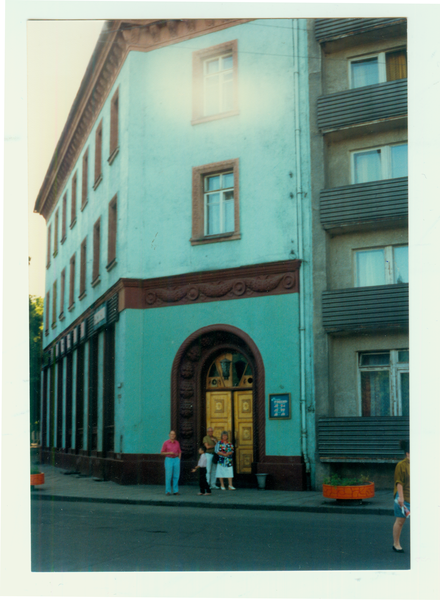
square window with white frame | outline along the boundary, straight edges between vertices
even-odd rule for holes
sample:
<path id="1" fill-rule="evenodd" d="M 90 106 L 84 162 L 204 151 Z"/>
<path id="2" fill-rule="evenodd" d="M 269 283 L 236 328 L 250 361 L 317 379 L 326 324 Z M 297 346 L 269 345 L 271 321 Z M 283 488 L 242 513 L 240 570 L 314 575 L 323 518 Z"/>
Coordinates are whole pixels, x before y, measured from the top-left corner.
<path id="1" fill-rule="evenodd" d="M 358 353 L 358 369 L 361 416 L 366 417 L 409 416 L 409 349 Z"/>
<path id="2" fill-rule="evenodd" d="M 386 52 L 382 52 L 372 55 L 362 57 L 354 58 L 349 61 L 349 74 L 350 88 L 353 89 L 407 78 L 407 53 L 405 48 Z"/>
<path id="3" fill-rule="evenodd" d="M 408 176 L 408 143 L 380 147 L 359 151 L 355 151 L 351 153 L 351 161 L 352 183 L 356 184 L 382 180 L 391 179 Z"/>
<path id="4" fill-rule="evenodd" d="M 408 245 L 400 245 L 398 246 L 388 246 L 380 248 L 356 250 L 354 252 L 355 287 L 362 287 L 408 283 L 409 279 L 408 252 Z"/>

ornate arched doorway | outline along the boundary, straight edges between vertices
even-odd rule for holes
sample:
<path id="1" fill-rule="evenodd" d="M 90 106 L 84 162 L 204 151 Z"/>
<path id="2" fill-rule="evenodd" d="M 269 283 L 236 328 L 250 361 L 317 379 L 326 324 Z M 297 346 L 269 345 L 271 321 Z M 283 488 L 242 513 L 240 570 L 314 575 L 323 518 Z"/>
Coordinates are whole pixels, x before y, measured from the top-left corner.
<path id="1" fill-rule="evenodd" d="M 211 425 L 217 434 L 224 429 L 230 431 L 236 446 L 236 456 L 235 473 L 245 476 L 252 472 L 252 464 L 264 459 L 265 440 L 264 367 L 260 352 L 251 338 L 240 329 L 227 325 L 212 325 L 195 332 L 183 343 L 176 355 L 172 370 L 171 393 L 171 426 L 178 434 L 182 449 L 182 473 L 185 478 L 197 457 L 197 449 L 205 434 L 207 426 Z"/>

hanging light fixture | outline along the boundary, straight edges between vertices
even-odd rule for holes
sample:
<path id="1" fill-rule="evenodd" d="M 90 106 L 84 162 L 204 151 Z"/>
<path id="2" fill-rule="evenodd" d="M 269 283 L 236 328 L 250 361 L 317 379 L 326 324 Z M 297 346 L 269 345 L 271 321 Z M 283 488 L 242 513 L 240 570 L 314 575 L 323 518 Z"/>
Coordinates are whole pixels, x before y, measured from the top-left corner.
<path id="1" fill-rule="evenodd" d="M 225 358 L 220 361 L 222 372 L 222 374 L 224 379 L 229 379 L 230 373 L 230 366 L 232 362 L 229 359 Z"/>

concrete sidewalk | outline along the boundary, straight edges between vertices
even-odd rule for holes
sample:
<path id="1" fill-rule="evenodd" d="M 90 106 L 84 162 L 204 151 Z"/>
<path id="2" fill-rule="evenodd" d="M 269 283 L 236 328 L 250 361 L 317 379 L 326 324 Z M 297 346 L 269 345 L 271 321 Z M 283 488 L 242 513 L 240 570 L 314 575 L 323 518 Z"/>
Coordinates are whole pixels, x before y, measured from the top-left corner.
<path id="1" fill-rule="evenodd" d="M 320 512 L 332 513 L 393 515 L 393 497 L 392 490 L 377 490 L 375 497 L 364 501 L 360 504 L 344 504 L 324 498 L 321 491 L 297 492 L 249 489 L 237 489 L 233 491 L 213 490 L 211 496 L 198 496 L 198 485 L 180 486 L 179 495 L 166 496 L 164 486 L 152 485 L 144 485 L 122 486 L 111 481 L 97 480 L 91 477 L 67 473 L 68 471 L 48 465 L 40 465 L 45 475 L 45 484 L 34 487 L 31 493 L 31 499 L 67 501 L 98 502 L 141 505 L 202 507 L 207 508 L 235 508 L 257 510 Z"/>

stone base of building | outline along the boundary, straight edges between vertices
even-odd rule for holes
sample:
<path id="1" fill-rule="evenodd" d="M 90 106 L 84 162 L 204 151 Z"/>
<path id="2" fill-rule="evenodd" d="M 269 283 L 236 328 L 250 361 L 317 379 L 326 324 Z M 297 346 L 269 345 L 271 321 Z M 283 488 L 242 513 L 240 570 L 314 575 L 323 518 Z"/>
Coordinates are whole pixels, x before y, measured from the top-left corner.
<path id="1" fill-rule="evenodd" d="M 164 458 L 156 454 L 124 454 L 108 453 L 105 457 L 99 452 L 88 453 L 84 451 L 53 450 L 43 449 L 41 453 L 41 463 L 48 464 L 70 471 L 77 471 L 84 475 L 112 481 L 122 485 L 165 485 Z M 290 491 L 301 491 L 306 490 L 306 482 L 305 467 L 301 457 L 289 457 L 267 456 L 264 461 L 252 463 L 252 474 L 246 475 L 235 475 L 234 480 L 238 487 L 257 487 L 255 473 L 268 473 L 266 484 L 266 489 Z M 181 466 L 180 485 L 198 485 L 198 475 L 191 472 L 195 465 L 194 460 L 181 460 Z"/>

